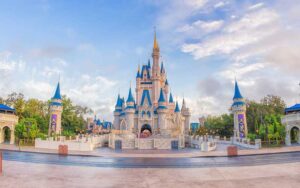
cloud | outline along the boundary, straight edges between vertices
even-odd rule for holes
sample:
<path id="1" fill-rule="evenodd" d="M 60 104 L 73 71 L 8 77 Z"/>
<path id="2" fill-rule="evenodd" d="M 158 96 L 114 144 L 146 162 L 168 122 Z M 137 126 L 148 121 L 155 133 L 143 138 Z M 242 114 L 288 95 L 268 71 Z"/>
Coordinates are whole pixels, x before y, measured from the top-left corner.
<path id="1" fill-rule="evenodd" d="M 209 21 L 211 22 L 199 20 L 197 21 L 196 21 L 190 25 L 186 25 L 182 27 L 177 29 L 178 32 L 183 32 L 192 35 L 196 36 L 198 34 L 202 32 L 207 33 L 215 31 L 221 28 L 223 24 L 223 20 L 221 20 Z"/>
<path id="2" fill-rule="evenodd" d="M 253 44 L 274 33 L 277 29 L 277 27 L 272 25 L 273 23 L 277 21 L 278 17 L 277 13 L 271 10 L 264 9 L 259 11 L 247 14 L 242 18 L 227 25 L 220 34 L 212 37 L 209 37 L 205 40 L 200 43 L 189 43 L 183 44 L 182 49 L 183 52 L 192 54 L 196 60 L 208 56 L 219 54 L 230 54 L 235 51 L 247 45 Z"/>
<path id="3" fill-rule="evenodd" d="M 260 2 L 262 3 L 258 3 L 253 5 L 248 8 L 250 10 L 252 10 L 260 8 L 265 5 L 263 4 L 265 3 Z"/>
<path id="4" fill-rule="evenodd" d="M 37 59 L 39 60 L 43 58 L 55 58 L 63 56 L 72 51 L 72 49 L 71 48 L 58 45 L 54 45 L 52 46 L 48 46 L 41 48 L 35 48 L 31 49 L 27 52 L 26 53 L 26 57 L 32 59 Z"/>
<path id="5" fill-rule="evenodd" d="M 225 3 L 222 1 L 219 2 L 214 5 L 215 8 L 220 8 L 225 6 Z"/>
<path id="6" fill-rule="evenodd" d="M 187 1 L 175 0 L 170 0 L 168 1 L 163 3 L 161 2 L 157 4 L 158 8 L 161 8 L 160 15 L 158 18 L 157 22 L 158 24 L 158 28 L 161 30 L 166 30 L 172 28 L 176 28 L 184 22 L 193 15 L 195 14 L 206 5 L 207 1 L 208 0 L 191 0 Z"/>

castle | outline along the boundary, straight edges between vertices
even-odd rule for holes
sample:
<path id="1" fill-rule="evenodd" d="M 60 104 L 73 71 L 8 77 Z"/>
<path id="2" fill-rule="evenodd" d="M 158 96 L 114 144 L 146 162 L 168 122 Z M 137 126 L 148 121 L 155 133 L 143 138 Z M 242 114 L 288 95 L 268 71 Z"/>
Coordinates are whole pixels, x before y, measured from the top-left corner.
<path id="1" fill-rule="evenodd" d="M 189 108 L 187 108 L 184 98 L 183 100 L 181 110 L 177 101 L 175 102 L 172 95 L 167 77 L 166 71 L 163 62 L 160 63 L 160 50 L 155 32 L 154 37 L 152 56 L 152 66 L 149 59 L 148 63 L 142 66 L 142 70 L 138 67 L 136 78 L 135 98 L 130 87 L 128 96 L 126 101 L 118 95 L 117 101 L 115 106 L 113 123 L 114 129 L 131 133 L 136 134 L 138 138 L 153 137 L 157 137 L 161 136 L 166 137 L 174 137 L 180 135 L 185 135 L 189 133 L 190 118 L 191 114 Z"/>

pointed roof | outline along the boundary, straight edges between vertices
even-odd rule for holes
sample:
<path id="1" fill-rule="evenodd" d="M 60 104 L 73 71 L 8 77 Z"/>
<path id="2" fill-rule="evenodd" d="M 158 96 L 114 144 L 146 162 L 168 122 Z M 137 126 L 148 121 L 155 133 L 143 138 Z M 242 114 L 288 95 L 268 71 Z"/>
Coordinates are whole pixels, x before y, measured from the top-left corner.
<path id="1" fill-rule="evenodd" d="M 120 94 L 118 94 L 117 102 L 115 107 L 117 108 L 118 107 L 122 107 L 122 101 L 120 97 Z"/>
<path id="2" fill-rule="evenodd" d="M 170 91 L 169 102 L 170 103 L 174 103 L 172 93 Z"/>
<path id="3" fill-rule="evenodd" d="M 154 40 L 153 49 L 159 49 L 159 47 L 156 37 L 156 31 L 154 31 Z"/>
<path id="4" fill-rule="evenodd" d="M 162 87 L 160 91 L 160 96 L 158 102 L 166 102 L 165 99 L 163 92 L 163 91 Z"/>
<path id="5" fill-rule="evenodd" d="M 129 102 L 135 102 L 131 91 L 131 89 L 130 87 L 128 97 L 126 102 L 128 103 Z"/>
<path id="6" fill-rule="evenodd" d="M 160 72 L 163 73 L 165 72 L 164 65 L 162 61 L 161 64 L 161 68 Z"/>
<path id="7" fill-rule="evenodd" d="M 148 68 L 151 68 L 150 58 L 149 60 L 148 58 Z"/>
<path id="8" fill-rule="evenodd" d="M 179 106 L 177 100 L 176 102 L 176 106 L 174 112 L 180 112 Z"/>
<path id="9" fill-rule="evenodd" d="M 165 85 L 169 85 L 168 80 L 166 78 Z"/>
<path id="10" fill-rule="evenodd" d="M 149 69 L 148 65 L 143 65 L 142 68 L 142 70 L 140 74 L 141 74 L 141 78 L 144 78 L 144 71 L 146 71 L 147 78 L 150 79 L 150 67 Z"/>
<path id="11" fill-rule="evenodd" d="M 138 69 L 137 73 L 136 78 L 141 78 L 140 67 L 140 65 L 138 65 Z"/>
<path id="12" fill-rule="evenodd" d="M 143 89 L 141 104 L 142 107 L 144 105 L 146 100 L 147 100 L 150 107 L 152 104 L 150 95 L 149 90 L 145 89 L 144 91 Z"/>
<path id="13" fill-rule="evenodd" d="M 60 99 L 61 101 L 62 97 L 61 99 L 60 88 L 60 83 L 58 82 L 55 93 L 52 99 Z"/>
<path id="14" fill-rule="evenodd" d="M 235 91 L 233 99 L 242 99 L 243 98 L 240 92 L 238 84 L 236 80 L 235 81 Z"/>
<path id="15" fill-rule="evenodd" d="M 183 97 L 182 108 L 183 109 L 187 108 L 186 107 L 185 100 Z"/>

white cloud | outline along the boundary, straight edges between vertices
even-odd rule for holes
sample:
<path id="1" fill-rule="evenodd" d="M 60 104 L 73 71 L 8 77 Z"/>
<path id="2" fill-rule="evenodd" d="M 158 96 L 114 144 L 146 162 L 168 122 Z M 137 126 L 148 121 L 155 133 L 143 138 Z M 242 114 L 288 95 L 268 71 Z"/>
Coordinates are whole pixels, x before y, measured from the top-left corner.
<path id="1" fill-rule="evenodd" d="M 260 8 L 264 6 L 264 3 L 260 2 L 262 3 L 258 3 L 253 5 L 248 8 L 250 10 L 254 10 Z"/>
<path id="2" fill-rule="evenodd" d="M 223 24 L 223 20 L 207 21 L 197 20 L 199 21 L 196 21 L 190 25 L 186 25 L 182 27 L 177 29 L 177 31 L 181 32 L 190 33 L 199 34 L 199 32 L 203 32 L 207 33 L 210 32 L 215 31 L 221 28 Z"/>
<path id="3" fill-rule="evenodd" d="M 190 44 L 184 44 L 182 47 L 182 51 L 186 53 L 191 53 L 195 59 L 200 59 L 200 58 L 217 54 L 230 54 L 235 51 L 243 47 L 257 42 L 274 33 L 278 29 L 276 25 L 274 27 L 274 24 L 279 17 L 276 12 L 266 9 L 265 9 L 247 14 L 242 18 L 227 25 L 220 34 L 207 39 L 200 43 Z"/>
<path id="4" fill-rule="evenodd" d="M 225 6 L 225 3 L 222 1 L 219 2 L 214 5 L 215 8 L 220 8 Z"/>

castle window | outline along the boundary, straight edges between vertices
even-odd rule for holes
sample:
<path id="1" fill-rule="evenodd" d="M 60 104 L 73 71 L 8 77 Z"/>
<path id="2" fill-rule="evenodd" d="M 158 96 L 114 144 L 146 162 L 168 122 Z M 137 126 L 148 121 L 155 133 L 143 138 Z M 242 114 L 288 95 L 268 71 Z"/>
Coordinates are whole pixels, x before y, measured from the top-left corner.
<path id="1" fill-rule="evenodd" d="M 151 118 L 151 114 L 149 110 L 147 113 L 147 114 L 149 118 Z"/>

